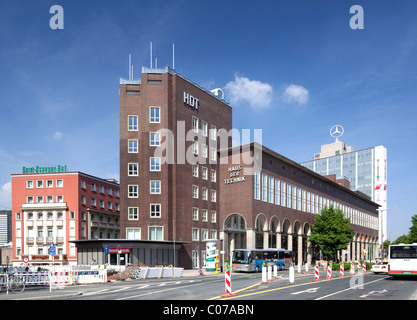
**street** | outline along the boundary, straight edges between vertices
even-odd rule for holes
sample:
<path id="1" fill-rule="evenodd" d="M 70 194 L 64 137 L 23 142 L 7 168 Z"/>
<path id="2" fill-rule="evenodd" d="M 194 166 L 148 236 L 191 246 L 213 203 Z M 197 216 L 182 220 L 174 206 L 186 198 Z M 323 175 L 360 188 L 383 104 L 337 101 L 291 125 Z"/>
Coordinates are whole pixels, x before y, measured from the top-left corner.
<path id="1" fill-rule="evenodd" d="M 263 284 L 261 273 L 232 273 L 232 290 L 233 296 L 225 297 L 225 287 L 224 274 L 201 276 L 185 276 L 178 278 L 114 281 L 110 283 L 89 285 L 69 286 L 53 289 L 50 293 L 49 288 L 33 288 L 29 287 L 21 294 L 6 293 L 4 288 L 0 294 L 0 300 L 87 300 L 151 300 L 158 301 L 169 300 L 174 301 L 183 300 L 218 300 L 239 301 L 270 300 L 404 300 L 417 299 L 417 279 L 412 278 L 395 280 L 384 274 L 377 275 L 370 273 L 341 277 L 334 271 L 331 279 L 326 279 L 325 272 L 320 272 L 320 280 L 315 282 L 313 273 L 296 273 L 294 283 L 289 283 L 289 272 L 286 270 L 279 273 L 279 278 Z"/>

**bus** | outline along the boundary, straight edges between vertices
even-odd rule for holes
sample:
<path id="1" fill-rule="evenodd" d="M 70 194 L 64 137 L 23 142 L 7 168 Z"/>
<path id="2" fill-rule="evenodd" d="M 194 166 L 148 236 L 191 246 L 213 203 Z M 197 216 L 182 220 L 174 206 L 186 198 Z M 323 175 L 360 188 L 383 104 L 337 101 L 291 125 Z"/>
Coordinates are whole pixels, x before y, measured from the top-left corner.
<path id="1" fill-rule="evenodd" d="M 391 245 L 389 248 L 389 254 L 388 275 L 394 276 L 407 276 L 412 275 L 417 276 L 417 243 L 412 244 L 407 244 Z"/>
<path id="2" fill-rule="evenodd" d="M 281 249 L 237 249 L 232 251 L 232 271 L 251 272 L 261 272 L 264 263 L 267 265 L 277 265 L 281 271 L 284 268 L 289 268 L 293 260 L 293 254 L 291 250 Z"/>

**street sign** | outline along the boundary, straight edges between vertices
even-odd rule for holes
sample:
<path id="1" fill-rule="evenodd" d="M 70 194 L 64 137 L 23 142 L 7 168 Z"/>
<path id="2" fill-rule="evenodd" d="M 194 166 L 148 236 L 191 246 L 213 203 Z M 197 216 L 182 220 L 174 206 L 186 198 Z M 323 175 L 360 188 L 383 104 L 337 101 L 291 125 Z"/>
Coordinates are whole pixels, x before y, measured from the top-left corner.
<path id="1" fill-rule="evenodd" d="M 109 253 L 109 248 L 110 247 L 106 246 L 104 248 L 104 253 L 107 254 Z"/>
<path id="2" fill-rule="evenodd" d="M 55 255 L 56 253 L 56 247 L 55 246 L 51 246 L 49 250 L 50 254 L 51 255 Z"/>
<path id="3" fill-rule="evenodd" d="M 24 257 L 23 260 L 24 263 L 28 263 L 29 261 L 28 257 Z"/>

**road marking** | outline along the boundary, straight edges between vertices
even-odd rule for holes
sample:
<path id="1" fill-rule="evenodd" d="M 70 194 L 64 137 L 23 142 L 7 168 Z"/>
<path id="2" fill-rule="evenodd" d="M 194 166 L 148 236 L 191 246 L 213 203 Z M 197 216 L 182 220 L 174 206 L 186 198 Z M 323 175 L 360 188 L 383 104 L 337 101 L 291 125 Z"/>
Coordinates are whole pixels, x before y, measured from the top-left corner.
<path id="1" fill-rule="evenodd" d="M 331 294 L 318 298 L 314 299 L 317 300 L 321 300 L 334 295 L 344 292 L 349 290 L 356 289 L 359 287 L 372 283 L 383 280 L 386 278 L 381 278 L 379 279 L 365 283 L 363 283 L 359 285 L 353 286 L 349 288 L 335 292 Z"/>
<path id="2" fill-rule="evenodd" d="M 303 293 L 316 293 L 317 291 L 320 287 L 316 287 L 318 288 L 313 288 L 302 291 L 291 293 L 291 294 L 295 295 Z"/>

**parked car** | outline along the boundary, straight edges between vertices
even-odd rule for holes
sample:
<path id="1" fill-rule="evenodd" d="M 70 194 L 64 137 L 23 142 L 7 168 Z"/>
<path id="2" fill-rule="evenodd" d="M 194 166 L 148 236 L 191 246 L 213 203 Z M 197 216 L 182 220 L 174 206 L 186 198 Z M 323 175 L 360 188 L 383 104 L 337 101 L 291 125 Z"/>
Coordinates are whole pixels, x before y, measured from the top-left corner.
<path id="1" fill-rule="evenodd" d="M 381 273 L 388 273 L 388 261 L 380 261 L 382 262 L 378 262 L 371 267 L 371 272 L 376 273 L 374 274 Z"/>

